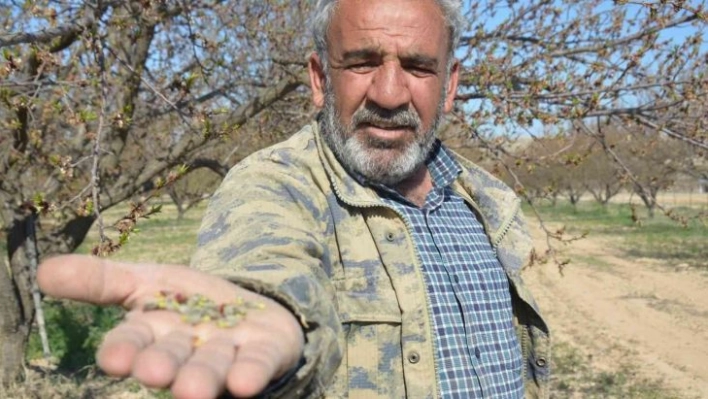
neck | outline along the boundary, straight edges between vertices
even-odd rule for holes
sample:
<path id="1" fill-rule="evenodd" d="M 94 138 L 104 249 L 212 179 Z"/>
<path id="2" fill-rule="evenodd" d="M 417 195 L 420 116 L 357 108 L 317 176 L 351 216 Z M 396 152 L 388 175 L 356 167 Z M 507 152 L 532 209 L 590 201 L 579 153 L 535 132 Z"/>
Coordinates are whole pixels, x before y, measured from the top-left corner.
<path id="1" fill-rule="evenodd" d="M 432 189 L 433 185 L 432 178 L 426 165 L 423 165 L 415 171 L 411 176 L 401 182 L 395 187 L 400 194 L 419 207 L 423 206 L 428 194 Z"/>

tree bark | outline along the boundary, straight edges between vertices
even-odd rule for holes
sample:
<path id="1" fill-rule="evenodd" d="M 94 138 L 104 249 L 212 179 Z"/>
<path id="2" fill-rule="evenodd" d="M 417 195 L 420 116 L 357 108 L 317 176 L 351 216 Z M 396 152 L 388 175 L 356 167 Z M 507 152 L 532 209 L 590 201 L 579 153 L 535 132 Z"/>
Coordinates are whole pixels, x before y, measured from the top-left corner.
<path id="1" fill-rule="evenodd" d="M 28 236 L 27 225 L 27 216 L 18 211 L 12 217 L 13 222 L 8 235 L 8 255 L 10 262 L 10 268 L 3 267 L 0 277 L 0 330 L 0 346 L 2 350 L 0 365 L 0 382 L 4 387 L 23 378 L 25 349 L 30 333 L 34 315 L 34 306 L 32 301 L 30 264 L 25 251 Z"/>

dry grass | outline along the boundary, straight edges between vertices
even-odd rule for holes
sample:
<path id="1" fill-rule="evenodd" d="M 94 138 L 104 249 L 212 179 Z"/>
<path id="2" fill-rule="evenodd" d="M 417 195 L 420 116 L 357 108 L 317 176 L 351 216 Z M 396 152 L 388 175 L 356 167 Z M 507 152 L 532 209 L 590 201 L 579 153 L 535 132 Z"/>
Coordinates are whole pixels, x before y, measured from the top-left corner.
<path id="1" fill-rule="evenodd" d="M 25 383 L 18 383 L 5 389 L 0 388 L 0 397 L 7 399 L 97 399 L 101 398 L 112 399 L 152 399 L 168 397 L 163 393 L 149 390 L 130 380 L 119 380 L 96 374 L 91 374 L 84 378 L 75 378 L 59 372 L 51 366 L 41 365 L 41 362 L 33 362 L 32 366 L 25 370 Z"/>

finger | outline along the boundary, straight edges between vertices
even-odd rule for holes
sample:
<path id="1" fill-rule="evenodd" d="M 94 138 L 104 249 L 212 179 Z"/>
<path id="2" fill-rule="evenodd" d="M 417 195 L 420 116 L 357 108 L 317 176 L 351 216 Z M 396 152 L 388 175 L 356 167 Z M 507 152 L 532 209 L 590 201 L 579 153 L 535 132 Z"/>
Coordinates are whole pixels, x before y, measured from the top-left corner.
<path id="1" fill-rule="evenodd" d="M 195 349 L 193 354 L 180 370 L 172 386 L 172 393 L 176 399 L 183 398 L 198 399 L 203 398 L 212 399 L 218 396 L 224 389 L 227 375 L 234 361 L 236 347 L 233 339 L 225 338 L 211 338 L 202 345 Z"/>
<path id="2" fill-rule="evenodd" d="M 159 338 L 151 345 L 137 355 L 133 369 L 132 375 L 146 386 L 160 388 L 170 385 L 176 376 L 180 367 L 183 365 L 192 354 L 194 339 L 194 335 L 186 330 L 176 330 L 168 333 L 164 336 Z"/>
<path id="3" fill-rule="evenodd" d="M 76 300 L 98 304 L 125 304 L 127 298 L 136 290 L 136 278 L 133 272 L 129 269 L 117 267 L 117 263 L 94 257 L 78 255 L 65 255 L 51 258 L 43 262 L 38 269 L 37 280 L 40 288 L 45 294 L 56 297 Z"/>
<path id="4" fill-rule="evenodd" d="M 270 382 L 276 378 L 283 356 L 274 345 L 268 341 L 263 340 L 241 345 L 237 350 L 234 363 L 228 374 L 226 384 L 229 391 L 233 394 L 239 397 L 251 397 L 256 395 L 263 391 Z"/>
<path id="5" fill-rule="evenodd" d="M 97 352 L 97 362 L 100 368 L 110 375 L 123 377 L 130 375 L 137 356 L 143 349 L 153 342 L 153 335 L 152 330 L 149 325 L 139 321 L 127 321 L 122 323 L 107 333 Z"/>

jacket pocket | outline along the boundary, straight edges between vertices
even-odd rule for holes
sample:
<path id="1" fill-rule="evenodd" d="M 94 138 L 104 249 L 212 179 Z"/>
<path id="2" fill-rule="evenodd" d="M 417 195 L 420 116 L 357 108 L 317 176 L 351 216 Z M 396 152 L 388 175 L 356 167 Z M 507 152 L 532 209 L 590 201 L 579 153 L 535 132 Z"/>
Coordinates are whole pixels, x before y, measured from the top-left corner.
<path id="1" fill-rule="evenodd" d="M 401 313 L 395 293 L 388 277 L 381 266 L 376 270 L 369 270 L 362 268 L 354 268 L 347 270 L 347 278 L 335 279 L 333 283 L 336 293 L 338 314 L 342 323 L 357 322 L 373 323 L 377 322 L 401 324 Z"/>
<path id="2" fill-rule="evenodd" d="M 358 276 L 335 282 L 337 289 L 338 308 L 342 324 L 346 350 L 337 378 L 346 386 L 346 397 L 351 399 L 388 398 L 405 397 L 405 388 L 403 384 L 403 376 L 401 346 L 401 313 L 394 293 L 388 282 L 383 287 L 365 276 Z"/>

